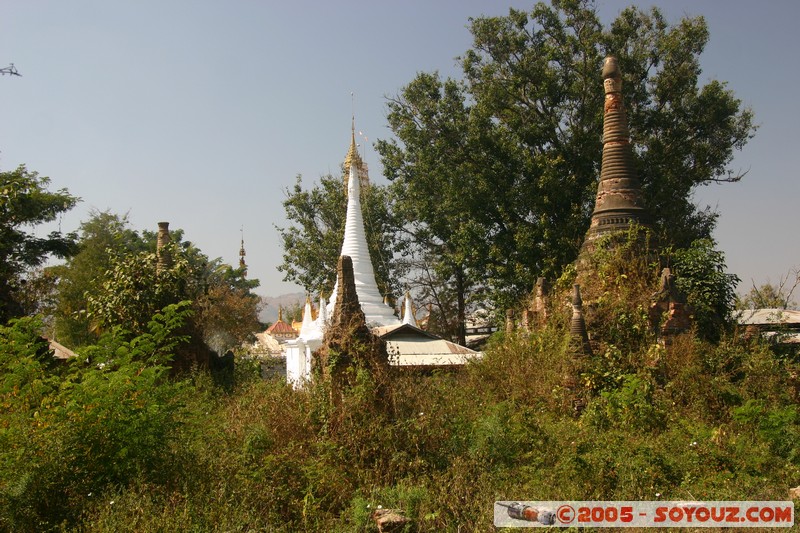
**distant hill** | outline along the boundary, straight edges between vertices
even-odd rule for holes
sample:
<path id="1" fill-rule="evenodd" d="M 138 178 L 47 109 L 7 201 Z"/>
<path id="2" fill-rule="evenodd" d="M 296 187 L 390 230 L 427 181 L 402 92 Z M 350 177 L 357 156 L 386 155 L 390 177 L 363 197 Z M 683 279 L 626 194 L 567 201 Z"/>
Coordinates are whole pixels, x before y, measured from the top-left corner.
<path id="1" fill-rule="evenodd" d="M 262 302 L 265 304 L 258 318 L 263 322 L 273 323 L 277 320 L 279 307 L 286 309 L 291 309 L 304 305 L 306 296 L 304 292 L 295 292 L 273 297 L 274 296 L 262 296 Z"/>

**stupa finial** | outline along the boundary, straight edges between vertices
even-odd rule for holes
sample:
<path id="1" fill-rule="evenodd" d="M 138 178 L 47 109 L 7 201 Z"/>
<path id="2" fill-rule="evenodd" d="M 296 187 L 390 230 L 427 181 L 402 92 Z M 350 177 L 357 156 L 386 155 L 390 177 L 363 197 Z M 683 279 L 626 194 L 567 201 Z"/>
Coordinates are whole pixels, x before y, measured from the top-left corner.
<path id="1" fill-rule="evenodd" d="M 345 173 L 349 172 L 350 168 L 354 165 L 358 171 L 359 170 L 362 162 L 357 147 L 355 135 L 354 116 L 352 117 L 351 134 L 351 143 L 344 162 L 345 166 Z"/>
<path id="2" fill-rule="evenodd" d="M 243 225 L 240 231 L 241 231 L 241 242 L 239 254 L 240 258 L 239 262 L 239 266 L 243 271 L 243 275 L 246 276 L 247 274 L 247 267 L 245 259 L 246 253 L 244 244 L 243 231 Z"/>

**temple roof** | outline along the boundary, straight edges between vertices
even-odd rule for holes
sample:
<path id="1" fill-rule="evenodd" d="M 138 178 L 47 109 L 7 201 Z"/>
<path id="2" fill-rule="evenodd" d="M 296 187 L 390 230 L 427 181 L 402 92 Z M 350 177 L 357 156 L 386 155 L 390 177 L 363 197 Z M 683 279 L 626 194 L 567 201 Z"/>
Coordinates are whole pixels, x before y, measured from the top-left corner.
<path id="1" fill-rule="evenodd" d="M 273 336 L 292 337 L 296 337 L 297 333 L 293 327 L 287 322 L 283 321 L 282 311 L 279 307 L 279 317 L 277 321 L 267 328 L 266 333 Z"/>
<path id="2" fill-rule="evenodd" d="M 266 332 L 272 335 L 279 334 L 296 334 L 295 330 L 293 329 L 291 325 L 281 320 L 278 320 L 269 327 L 267 328 Z"/>
<path id="3" fill-rule="evenodd" d="M 441 366 L 462 365 L 473 359 L 480 358 L 483 354 L 475 351 L 432 334 L 410 324 L 398 324 L 400 325 L 378 327 L 373 329 L 373 333 L 377 335 L 387 343 L 387 350 L 390 355 L 390 362 L 391 366 L 406 367 Z"/>

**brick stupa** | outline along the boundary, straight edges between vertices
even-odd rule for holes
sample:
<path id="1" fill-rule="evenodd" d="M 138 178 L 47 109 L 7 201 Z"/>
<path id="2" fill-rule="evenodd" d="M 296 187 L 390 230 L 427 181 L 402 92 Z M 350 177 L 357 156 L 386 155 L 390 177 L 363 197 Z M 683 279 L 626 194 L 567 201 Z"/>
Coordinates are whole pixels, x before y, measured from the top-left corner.
<path id="1" fill-rule="evenodd" d="M 649 217 L 645 208 L 640 183 L 635 168 L 626 113 L 623 104 L 621 74 L 616 57 L 605 58 L 602 75 L 605 94 L 604 115 L 602 164 L 595 205 L 589 229 L 583 246 L 584 250 L 591 250 L 595 241 L 603 235 L 627 230 L 632 225 L 649 226 Z"/>

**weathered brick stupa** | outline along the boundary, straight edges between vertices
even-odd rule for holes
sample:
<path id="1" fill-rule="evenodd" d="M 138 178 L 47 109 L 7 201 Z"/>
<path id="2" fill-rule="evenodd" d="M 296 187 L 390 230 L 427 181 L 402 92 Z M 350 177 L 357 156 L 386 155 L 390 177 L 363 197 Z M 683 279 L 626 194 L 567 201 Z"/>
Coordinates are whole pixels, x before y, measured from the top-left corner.
<path id="1" fill-rule="evenodd" d="M 604 112 L 602 164 L 595 205 L 590 224 L 583 247 L 584 250 L 592 250 L 594 241 L 606 234 L 627 230 L 633 224 L 649 226 L 649 217 L 645 209 L 640 183 L 637 177 L 633 158 L 633 154 L 626 114 L 623 103 L 621 74 L 616 57 L 609 56 L 605 59 L 602 75 L 605 95 Z"/>

